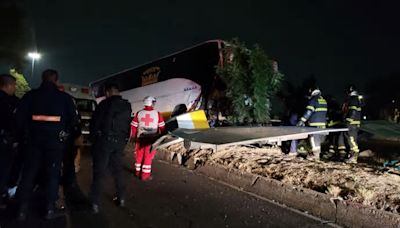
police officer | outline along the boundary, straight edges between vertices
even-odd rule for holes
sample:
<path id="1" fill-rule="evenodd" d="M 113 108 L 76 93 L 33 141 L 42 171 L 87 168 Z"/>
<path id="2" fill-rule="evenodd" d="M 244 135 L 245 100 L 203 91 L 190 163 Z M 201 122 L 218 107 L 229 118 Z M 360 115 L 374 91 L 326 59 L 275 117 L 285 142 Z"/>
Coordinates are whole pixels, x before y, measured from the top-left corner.
<path id="1" fill-rule="evenodd" d="M 7 194 L 2 194 L 6 192 L 6 186 L 8 183 L 10 173 L 14 159 L 16 154 L 16 150 L 17 144 L 15 132 L 15 110 L 18 100 L 18 98 L 14 95 L 16 90 L 16 80 L 13 76 L 6 74 L 2 74 L 0 77 L 0 191 L 1 195 L 0 202 L 0 208 L 5 208 L 4 199 Z"/>
<path id="2" fill-rule="evenodd" d="M 305 123 L 308 122 L 308 126 L 313 127 L 321 128 L 325 128 L 326 126 L 327 104 L 326 100 L 322 97 L 321 92 L 318 87 L 311 87 L 309 90 L 310 97 L 309 102 L 306 108 L 306 110 L 303 116 L 298 123 L 297 126 L 305 126 Z M 321 145 L 321 139 L 320 135 L 310 135 L 310 142 L 314 156 L 311 159 L 319 160 L 320 156 L 321 148 L 320 143 Z"/>
<path id="3" fill-rule="evenodd" d="M 69 200 L 76 200 L 81 193 L 80 189 L 77 182 L 75 168 L 75 159 L 77 155 L 77 148 L 75 144 L 75 140 L 81 135 L 81 126 L 79 113 L 76 110 L 78 117 L 73 124 L 73 127 L 65 142 L 65 146 L 64 150 L 62 170 L 62 180 L 61 180 L 64 192 L 65 197 Z"/>
<path id="4" fill-rule="evenodd" d="M 105 176 L 106 170 L 109 165 L 112 170 L 112 173 L 115 180 L 116 190 L 114 201 L 118 206 L 125 207 L 125 183 L 122 177 L 122 158 L 124 149 L 129 139 L 130 132 L 131 112 L 131 104 L 120 96 L 118 85 L 114 84 L 107 84 L 105 88 L 106 99 L 101 102 L 93 114 L 90 127 L 90 131 L 93 143 L 92 147 L 93 165 L 93 180 L 89 196 L 92 203 L 92 213 L 99 213 L 99 200 L 102 189 L 102 183 L 101 183 Z"/>
<path id="5" fill-rule="evenodd" d="M 74 105 L 71 97 L 67 94 L 58 90 L 57 86 L 58 78 L 58 74 L 56 70 L 47 69 L 42 74 L 42 82 L 39 88 L 32 90 L 24 95 L 17 110 L 16 114 L 18 130 L 20 133 L 27 129 L 27 140 L 25 161 L 22 173 L 21 183 L 17 190 L 17 198 L 20 204 L 18 215 L 18 219 L 22 220 L 26 219 L 28 205 L 34 184 L 35 179 L 40 170 L 44 170 L 44 182 L 46 193 L 45 210 L 46 208 L 45 219 L 52 219 L 61 215 L 61 214 L 55 211 L 55 202 L 58 196 L 58 187 L 60 175 L 60 168 L 63 154 L 64 142 L 77 118 Z"/>
<path id="6" fill-rule="evenodd" d="M 354 85 L 349 85 L 346 90 L 348 96 L 346 101 L 343 106 L 343 110 L 345 117 L 345 123 L 349 130 L 344 133 L 345 142 L 349 147 L 349 156 L 348 163 L 357 163 L 359 151 L 357 140 L 358 132 L 361 122 L 361 115 L 362 97 L 358 93 Z"/>

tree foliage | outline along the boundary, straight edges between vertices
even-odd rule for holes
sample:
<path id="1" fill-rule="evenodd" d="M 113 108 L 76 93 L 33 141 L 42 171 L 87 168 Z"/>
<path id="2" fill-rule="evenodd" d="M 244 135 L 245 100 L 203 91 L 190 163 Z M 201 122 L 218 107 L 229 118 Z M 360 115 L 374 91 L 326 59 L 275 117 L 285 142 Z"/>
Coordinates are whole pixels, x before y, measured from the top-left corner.
<path id="1" fill-rule="evenodd" d="M 23 74 L 18 73 L 15 69 L 11 69 L 9 73 L 16 78 L 16 96 L 20 98 L 28 91 L 30 90 L 29 84 L 28 83 L 23 75 Z"/>
<path id="2" fill-rule="evenodd" d="M 225 58 L 223 66 L 219 66 L 217 71 L 227 85 L 226 96 L 232 100 L 232 107 L 234 115 L 234 121 L 238 123 L 255 123 L 262 124 L 267 123 L 270 119 L 270 112 L 272 107 L 271 103 L 271 99 L 277 92 L 284 75 L 277 71 L 276 62 L 269 58 L 260 46 L 255 45 L 253 49 L 249 49 L 242 43 L 237 38 L 226 44 L 224 51 Z"/>

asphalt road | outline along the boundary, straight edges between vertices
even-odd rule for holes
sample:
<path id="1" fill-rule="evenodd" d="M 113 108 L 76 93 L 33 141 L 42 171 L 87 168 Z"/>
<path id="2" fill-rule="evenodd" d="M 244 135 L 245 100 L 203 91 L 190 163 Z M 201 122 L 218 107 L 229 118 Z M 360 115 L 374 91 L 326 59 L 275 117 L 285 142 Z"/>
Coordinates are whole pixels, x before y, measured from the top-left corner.
<path id="1" fill-rule="evenodd" d="M 105 191 L 102 197 L 101 213 L 97 215 L 92 215 L 89 210 L 88 204 L 83 198 L 78 202 L 67 202 L 66 216 L 50 221 L 46 221 L 40 218 L 40 200 L 36 199 L 28 220 L 24 222 L 17 222 L 12 217 L 12 210 L 0 212 L 0 228 L 13 227 L 51 227 L 62 228 L 67 227 L 104 228 L 109 227 L 122 228 L 127 227 L 131 228 L 138 227 L 154 228 L 159 227 L 187 228 L 202 227 L 327 227 L 328 225 L 321 221 L 305 214 L 293 210 L 267 201 L 230 187 L 185 169 L 161 162 L 155 161 L 153 165 L 154 179 L 149 182 L 142 182 L 134 177 L 128 169 L 125 170 L 124 175 L 127 181 L 127 208 L 116 207 L 112 202 L 114 190 L 114 183 L 111 177 L 104 178 Z M 91 182 L 91 159 L 87 156 L 83 156 L 81 167 L 78 178 L 82 191 L 86 196 Z"/>

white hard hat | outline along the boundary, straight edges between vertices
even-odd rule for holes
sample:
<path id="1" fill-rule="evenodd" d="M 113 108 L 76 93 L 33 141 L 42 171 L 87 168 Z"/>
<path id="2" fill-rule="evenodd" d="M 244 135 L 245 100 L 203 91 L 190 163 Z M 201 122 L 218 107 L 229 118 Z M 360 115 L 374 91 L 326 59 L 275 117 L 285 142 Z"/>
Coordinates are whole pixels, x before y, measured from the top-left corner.
<path id="1" fill-rule="evenodd" d="M 154 106 L 152 105 L 156 102 L 156 98 L 152 96 L 146 96 L 143 100 L 144 105 L 147 106 Z"/>

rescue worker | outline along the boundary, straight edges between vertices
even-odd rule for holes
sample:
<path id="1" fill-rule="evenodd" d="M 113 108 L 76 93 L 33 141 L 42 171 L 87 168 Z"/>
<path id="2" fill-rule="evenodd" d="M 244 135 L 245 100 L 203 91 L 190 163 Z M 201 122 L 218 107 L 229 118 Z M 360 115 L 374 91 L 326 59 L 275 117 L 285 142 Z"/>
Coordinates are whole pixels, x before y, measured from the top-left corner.
<path id="1" fill-rule="evenodd" d="M 322 157 L 327 160 L 334 160 L 343 161 L 346 157 L 346 148 L 344 144 L 343 132 L 330 132 L 327 139 L 329 147 L 327 152 Z M 341 108 L 339 104 L 334 97 L 327 97 L 326 99 L 328 104 L 327 121 L 327 126 L 330 128 L 344 128 L 345 126 L 343 122 L 343 116 Z"/>
<path id="2" fill-rule="evenodd" d="M 6 189 L 10 176 L 11 171 L 17 151 L 16 148 L 18 144 L 16 140 L 15 127 L 15 110 L 19 99 L 15 96 L 16 86 L 16 80 L 13 76 L 6 74 L 2 74 L 0 77 L 0 191 L 1 195 L 0 200 L 0 208 L 4 209 L 6 207 L 5 200 L 7 196 L 7 189 Z"/>
<path id="3" fill-rule="evenodd" d="M 306 110 L 303 116 L 298 123 L 297 126 L 305 126 L 307 121 L 309 127 L 325 128 L 326 126 L 327 104 L 326 100 L 322 97 L 321 92 L 318 87 L 311 87 L 309 90 L 310 97 L 309 102 L 306 108 Z M 312 160 L 319 160 L 321 151 L 321 135 L 311 135 L 309 139 L 312 149 L 313 155 Z"/>
<path id="4" fill-rule="evenodd" d="M 358 93 L 354 85 L 350 85 L 346 90 L 348 96 L 346 101 L 343 106 L 343 112 L 345 116 L 345 123 L 349 130 L 346 132 L 344 134 L 345 143 L 349 146 L 349 156 L 348 163 L 357 163 L 358 156 L 359 154 L 359 150 L 357 141 L 358 131 L 360 127 L 361 121 L 361 115 L 362 97 Z M 345 145 L 341 145 L 342 147 Z"/>
<path id="5" fill-rule="evenodd" d="M 125 183 L 122 176 L 122 158 L 124 149 L 129 139 L 130 133 L 130 129 L 129 125 L 131 121 L 131 104 L 120 96 L 118 85 L 114 84 L 108 84 L 105 88 L 106 99 L 101 102 L 93 114 L 90 129 L 93 145 L 92 144 L 93 167 L 93 179 L 89 195 L 92 205 L 92 213 L 99 213 L 99 200 L 102 189 L 102 181 L 104 178 L 108 167 L 112 168 L 112 173 L 115 180 L 116 193 L 113 200 L 118 206 L 125 207 Z"/>
<path id="6" fill-rule="evenodd" d="M 29 203 L 32 192 L 38 173 L 43 171 L 44 175 L 41 179 L 43 179 L 46 192 L 46 200 L 44 204 L 46 210 L 45 215 L 45 219 L 52 219 L 63 215 L 55 209 L 55 203 L 58 197 L 58 189 L 61 163 L 63 155 L 64 143 L 77 118 L 74 105 L 71 97 L 67 94 L 58 90 L 57 83 L 59 78 L 57 70 L 47 69 L 42 74 L 42 82 L 39 88 L 30 91 L 24 95 L 17 109 L 16 118 L 19 135 L 27 134 L 26 152 L 20 185 L 17 190 L 17 199 L 19 203 L 18 220 L 25 220 L 27 215 Z"/>
<path id="7" fill-rule="evenodd" d="M 136 156 L 135 171 L 135 175 L 145 182 L 152 179 L 151 175 L 151 171 L 152 161 L 155 155 L 156 151 L 151 149 L 152 144 L 156 141 L 159 136 L 165 132 L 165 123 L 161 114 L 156 110 L 154 108 L 156 101 L 155 97 L 150 96 L 146 96 L 143 101 L 144 105 L 144 109 L 136 113 L 133 120 L 131 124 L 131 137 L 134 138 L 136 142 L 135 147 Z"/>

